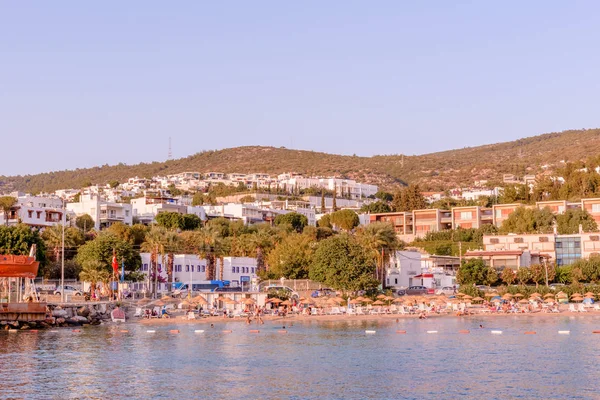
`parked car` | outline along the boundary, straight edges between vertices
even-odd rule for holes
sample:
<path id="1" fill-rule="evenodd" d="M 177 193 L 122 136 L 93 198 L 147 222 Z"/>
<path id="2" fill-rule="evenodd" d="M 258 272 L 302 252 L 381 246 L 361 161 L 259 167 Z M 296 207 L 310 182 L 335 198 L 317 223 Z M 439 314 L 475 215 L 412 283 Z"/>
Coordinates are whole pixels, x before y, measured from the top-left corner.
<path id="1" fill-rule="evenodd" d="M 82 296 L 83 292 L 76 288 L 72 286 L 65 285 L 64 288 L 64 294 L 67 295 L 75 295 Z M 57 287 L 54 292 L 53 294 L 56 295 L 61 295 L 61 287 Z"/>
<path id="2" fill-rule="evenodd" d="M 565 286 L 564 284 L 560 283 L 553 283 L 549 285 L 550 290 L 556 291 L 557 289 L 561 290 L 560 289 Z"/>
<path id="3" fill-rule="evenodd" d="M 486 291 L 490 291 L 491 289 L 491 287 L 490 286 L 482 285 L 476 285 L 477 289 L 478 289 L 485 292 Z"/>
<path id="4" fill-rule="evenodd" d="M 453 286 L 447 286 L 437 289 L 435 292 L 436 295 L 447 295 L 449 296 L 455 294 L 456 292 Z"/>
<path id="5" fill-rule="evenodd" d="M 410 286 L 405 290 L 405 294 L 408 295 L 421 295 L 426 294 L 428 293 L 428 289 L 424 286 Z"/>

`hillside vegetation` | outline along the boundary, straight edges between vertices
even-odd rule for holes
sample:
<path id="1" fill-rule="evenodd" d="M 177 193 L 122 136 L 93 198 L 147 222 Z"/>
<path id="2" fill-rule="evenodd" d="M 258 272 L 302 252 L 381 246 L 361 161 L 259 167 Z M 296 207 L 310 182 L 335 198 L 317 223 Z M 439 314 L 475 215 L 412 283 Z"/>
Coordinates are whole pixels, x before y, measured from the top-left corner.
<path id="1" fill-rule="evenodd" d="M 540 172 L 543 165 L 557 166 L 561 160 L 576 161 L 600 154 L 600 129 L 587 129 L 545 134 L 509 142 L 473 147 L 415 156 L 387 155 L 369 157 L 347 156 L 282 148 L 254 146 L 239 147 L 215 151 L 206 151 L 184 158 L 162 162 L 144 163 L 130 166 L 124 164 L 20 176 L 0 176 L 0 191 L 20 190 L 30 192 L 50 191 L 63 188 L 78 188 L 88 183 L 103 184 L 113 180 L 121 182 L 132 176 L 148 177 L 190 171 L 206 172 L 210 171 L 247 173 L 260 172 L 275 174 L 286 172 L 296 172 L 308 175 L 339 176 L 379 185 L 386 188 L 409 183 L 419 183 L 423 189 L 440 190 L 462 185 L 472 185 L 474 180 L 487 180 L 492 183 L 499 182 L 504 173 L 524 174 Z M 398 149 L 402 150 L 402 142 L 398 141 Z"/>

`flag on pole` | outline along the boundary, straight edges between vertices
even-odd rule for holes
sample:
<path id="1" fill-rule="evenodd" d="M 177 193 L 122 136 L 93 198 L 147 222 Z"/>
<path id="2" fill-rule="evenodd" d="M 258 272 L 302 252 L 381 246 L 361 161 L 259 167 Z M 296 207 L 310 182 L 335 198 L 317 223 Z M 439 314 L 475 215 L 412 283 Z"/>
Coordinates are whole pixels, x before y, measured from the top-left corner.
<path id="1" fill-rule="evenodd" d="M 116 274 L 118 273 L 118 263 L 115 250 L 113 249 L 112 267 L 115 275 Z"/>
<path id="2" fill-rule="evenodd" d="M 125 266 L 124 259 L 122 260 L 121 271 L 121 282 L 124 282 L 125 272 L 125 268 L 124 270 Z"/>

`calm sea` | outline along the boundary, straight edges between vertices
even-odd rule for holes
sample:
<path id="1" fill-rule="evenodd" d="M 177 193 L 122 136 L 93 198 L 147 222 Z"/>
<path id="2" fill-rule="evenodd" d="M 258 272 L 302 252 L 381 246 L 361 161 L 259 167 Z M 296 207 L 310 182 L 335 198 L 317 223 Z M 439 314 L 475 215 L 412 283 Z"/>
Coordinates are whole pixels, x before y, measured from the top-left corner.
<path id="1" fill-rule="evenodd" d="M 289 399 L 449 399 L 462 398 L 501 399 L 600 398 L 600 334 L 590 333 L 600 327 L 600 315 L 585 317 L 556 316 L 551 318 L 535 318 L 524 316 L 476 319 L 442 318 L 424 320 L 324 322 L 286 322 L 288 334 L 277 333 L 282 323 L 267 322 L 259 327 L 236 323 L 218 323 L 211 329 L 209 325 L 178 325 L 149 327 L 135 324 L 83 328 L 79 334 L 65 328 L 55 331 L 0 333 L 0 398 L 142 398 L 193 399 L 200 398 Z M 558 330 L 570 330 L 570 335 L 558 335 Z M 259 334 L 249 334 L 248 329 L 261 329 Z M 501 336 L 492 334 L 491 329 L 504 331 Z M 460 329 L 469 329 L 471 334 L 458 334 Z M 180 334 L 170 334 L 169 329 L 180 329 Z M 230 335 L 222 333 L 223 328 L 234 330 Z M 194 329 L 204 329 L 206 333 L 194 333 Z M 365 334 L 365 330 L 376 330 L 375 334 Z M 397 334 L 395 330 L 406 330 L 407 334 Z M 533 329 L 537 335 L 523 335 Z M 147 333 L 147 329 L 155 329 L 157 333 Z"/>

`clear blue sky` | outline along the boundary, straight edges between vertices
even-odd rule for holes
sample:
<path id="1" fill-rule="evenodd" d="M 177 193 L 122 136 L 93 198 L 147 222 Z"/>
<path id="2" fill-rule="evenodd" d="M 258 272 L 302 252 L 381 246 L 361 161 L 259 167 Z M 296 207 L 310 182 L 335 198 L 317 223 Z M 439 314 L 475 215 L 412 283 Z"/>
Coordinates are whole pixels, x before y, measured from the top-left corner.
<path id="1" fill-rule="evenodd" d="M 1 151 L 0 175 L 22 174 L 124 162 L 128 164 L 166 159 L 170 135 L 176 159 L 199 151 L 245 145 L 273 145 L 345 154 L 417 154 L 509 140 L 547 132 L 600 126 L 600 23 L 600 2 L 596 1 L 311 1 L 196 1 L 12 2 L 0 1 L 0 145 Z"/>

